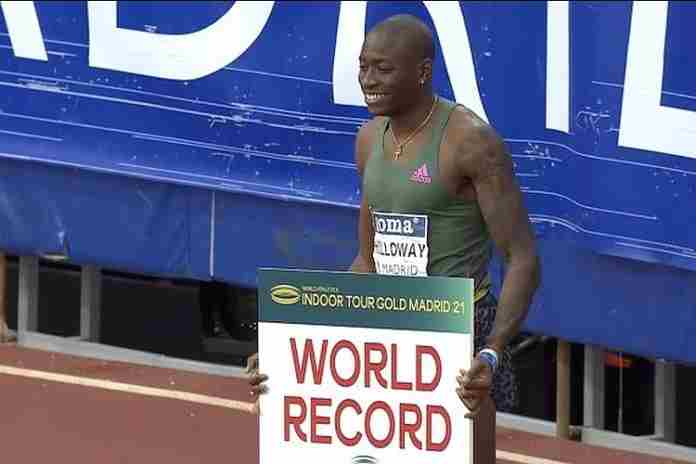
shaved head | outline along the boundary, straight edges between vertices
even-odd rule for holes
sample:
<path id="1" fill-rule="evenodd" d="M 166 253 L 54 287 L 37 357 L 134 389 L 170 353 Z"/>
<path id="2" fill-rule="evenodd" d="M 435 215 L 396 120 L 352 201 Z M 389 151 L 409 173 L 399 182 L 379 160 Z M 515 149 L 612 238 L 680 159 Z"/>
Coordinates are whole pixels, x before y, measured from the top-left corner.
<path id="1" fill-rule="evenodd" d="M 359 58 L 360 67 L 359 80 L 369 111 L 376 115 L 392 115 L 404 114 L 415 107 L 430 105 L 432 101 L 432 65 L 435 52 L 433 35 L 428 26 L 415 16 L 402 14 L 390 17 L 374 26 L 365 38 Z"/>
<path id="2" fill-rule="evenodd" d="M 428 59 L 433 60 L 435 56 L 435 49 L 433 36 L 431 31 L 425 23 L 415 16 L 405 14 L 401 14 L 390 17 L 374 26 L 367 35 L 373 35 L 383 40 L 388 40 L 391 44 L 412 52 L 416 54 L 415 58 L 419 60 Z"/>

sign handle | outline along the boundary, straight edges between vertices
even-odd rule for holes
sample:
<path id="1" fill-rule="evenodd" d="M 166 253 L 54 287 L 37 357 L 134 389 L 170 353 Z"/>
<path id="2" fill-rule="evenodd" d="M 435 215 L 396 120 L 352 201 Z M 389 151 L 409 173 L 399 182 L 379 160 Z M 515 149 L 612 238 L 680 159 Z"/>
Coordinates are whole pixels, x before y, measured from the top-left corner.
<path id="1" fill-rule="evenodd" d="M 570 439 L 570 345 L 567 341 L 557 340 L 557 380 L 556 403 L 556 436 L 562 439 Z"/>
<path id="2" fill-rule="evenodd" d="M 6 258 L 4 253 L 0 251 L 0 343 L 12 341 L 12 337 L 6 322 Z"/>

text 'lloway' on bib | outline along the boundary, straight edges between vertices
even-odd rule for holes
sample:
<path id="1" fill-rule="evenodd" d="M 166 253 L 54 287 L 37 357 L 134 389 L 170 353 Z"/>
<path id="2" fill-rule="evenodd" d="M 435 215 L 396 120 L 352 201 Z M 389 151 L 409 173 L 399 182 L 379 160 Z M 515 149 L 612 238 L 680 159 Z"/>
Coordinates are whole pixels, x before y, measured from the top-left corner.
<path id="1" fill-rule="evenodd" d="M 412 214 L 394 214 L 373 212 L 374 242 L 373 256 L 377 274 L 408 276 L 428 276 L 427 271 L 429 251 L 428 246 L 428 216 Z"/>

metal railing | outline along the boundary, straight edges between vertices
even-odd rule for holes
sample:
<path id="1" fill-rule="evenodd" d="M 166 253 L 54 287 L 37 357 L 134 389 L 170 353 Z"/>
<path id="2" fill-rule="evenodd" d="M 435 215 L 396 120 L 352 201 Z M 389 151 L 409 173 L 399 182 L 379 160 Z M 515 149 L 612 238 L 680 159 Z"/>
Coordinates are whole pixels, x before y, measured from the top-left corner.
<path id="1" fill-rule="evenodd" d="M 556 369 L 556 421 L 552 422 L 501 413 L 497 415 L 499 425 L 545 435 L 554 435 L 562 439 L 578 439 L 585 443 L 638 452 L 692 462 L 696 462 L 696 449 L 674 444 L 676 427 L 676 365 L 660 360 L 655 360 L 654 434 L 638 437 L 606 431 L 604 421 L 605 380 L 604 348 L 592 346 L 584 346 L 583 413 L 582 426 L 573 426 L 570 419 L 571 401 L 570 381 L 571 377 L 570 342 L 559 340 L 557 344 Z M 18 345 L 116 361 L 134 362 L 148 365 L 239 377 L 244 375 L 242 368 L 184 360 L 100 345 L 101 289 L 102 285 L 101 270 L 95 266 L 82 266 L 81 273 L 80 336 L 74 339 L 38 334 L 39 257 L 23 256 L 19 258 L 19 283 L 17 333 L 10 332 L 6 323 L 6 302 L 7 258 L 0 252 L 0 343 L 16 337 Z"/>

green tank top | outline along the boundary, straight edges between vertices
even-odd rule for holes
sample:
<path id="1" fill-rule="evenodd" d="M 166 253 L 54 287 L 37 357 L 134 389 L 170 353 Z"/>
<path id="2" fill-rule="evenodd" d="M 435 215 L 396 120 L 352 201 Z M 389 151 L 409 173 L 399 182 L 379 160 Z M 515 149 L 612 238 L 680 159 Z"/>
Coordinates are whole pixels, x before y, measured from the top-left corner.
<path id="1" fill-rule="evenodd" d="M 368 159 L 363 177 L 363 191 L 370 209 L 375 235 L 374 255 L 378 273 L 406 275 L 431 275 L 474 278 L 477 300 L 486 294 L 490 286 L 488 267 L 492 250 L 492 243 L 477 201 L 461 201 L 447 191 L 439 175 L 438 154 L 445 127 L 456 104 L 440 97 L 430 125 L 431 136 L 430 141 L 421 151 L 402 161 L 392 161 L 391 156 L 385 157 L 384 148 L 385 135 L 390 127 L 388 118 L 378 129 L 376 140 Z"/>

